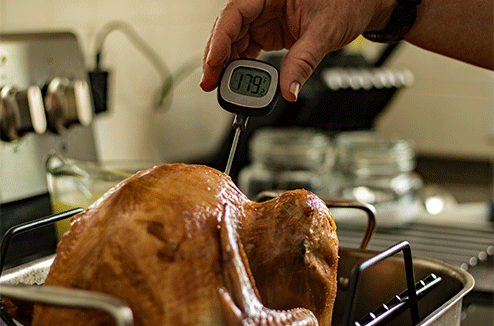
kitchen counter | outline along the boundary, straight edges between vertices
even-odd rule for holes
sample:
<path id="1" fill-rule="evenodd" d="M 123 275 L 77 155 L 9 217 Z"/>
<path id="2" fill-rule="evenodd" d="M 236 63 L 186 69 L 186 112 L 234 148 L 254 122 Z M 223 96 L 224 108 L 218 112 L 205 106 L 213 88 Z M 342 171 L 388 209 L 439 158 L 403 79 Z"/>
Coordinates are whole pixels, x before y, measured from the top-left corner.
<path id="1" fill-rule="evenodd" d="M 489 218 L 493 187 L 493 167 L 491 162 L 481 162 L 445 159 L 421 156 L 417 160 L 416 172 L 423 178 L 425 188 L 446 192 L 452 199 L 442 212 L 435 214 L 430 214 L 424 209 L 410 225 L 394 229 L 377 229 L 369 244 L 369 249 L 381 251 L 401 240 L 409 241 L 414 255 L 436 259 L 462 268 L 472 274 L 476 280 L 476 288 L 465 298 L 463 307 L 461 326 L 494 325 L 494 303 L 493 293 L 494 277 L 493 271 L 494 243 L 494 225 Z M 356 247 L 360 243 L 362 232 L 340 225 L 338 229 L 339 233 L 340 245 L 347 247 Z"/>
<path id="2" fill-rule="evenodd" d="M 493 175 L 494 167 L 492 162 L 486 161 L 465 160 L 422 156 L 419 155 L 417 159 L 417 166 L 415 170 L 424 180 L 425 185 L 435 184 L 440 186 L 449 191 L 454 197 L 458 203 L 473 202 L 485 202 L 492 200 L 493 182 Z"/>

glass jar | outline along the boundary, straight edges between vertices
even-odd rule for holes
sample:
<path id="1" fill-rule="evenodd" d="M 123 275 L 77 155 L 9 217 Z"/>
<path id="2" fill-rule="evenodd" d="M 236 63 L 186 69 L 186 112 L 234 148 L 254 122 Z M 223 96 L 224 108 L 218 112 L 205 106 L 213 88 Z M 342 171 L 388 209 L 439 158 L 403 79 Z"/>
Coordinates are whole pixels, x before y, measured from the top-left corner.
<path id="1" fill-rule="evenodd" d="M 338 180 L 335 195 L 371 204 L 376 208 L 377 227 L 397 227 L 412 221 L 422 209 L 422 205 L 418 193 L 422 186 L 422 179 L 413 172 L 416 164 L 414 150 L 410 141 L 403 139 L 393 139 L 382 136 L 374 132 L 361 131 L 357 132 L 347 132 L 339 134 L 335 140 L 336 155 L 335 172 Z M 361 222 L 361 218 L 356 220 Z"/>
<path id="2" fill-rule="evenodd" d="M 130 173 L 116 170 L 107 170 L 93 163 L 66 158 L 57 153 L 53 153 L 48 156 L 45 164 L 46 166 L 47 179 L 50 196 L 54 213 L 60 213 L 75 208 L 80 207 L 85 209 L 89 206 L 111 188 L 131 175 Z M 70 222 L 68 219 L 56 223 L 56 228 L 58 239 L 69 229 Z"/>
<path id="3" fill-rule="evenodd" d="M 240 171 L 239 178 L 239 187 L 249 198 L 254 200 L 257 195 L 263 191 L 270 190 L 290 190 L 303 188 L 316 193 L 327 193 L 328 185 L 327 181 L 328 171 L 331 165 L 331 146 L 328 137 L 324 134 L 311 129 L 293 128 L 265 128 L 257 131 L 249 143 L 249 152 L 252 163 Z"/>

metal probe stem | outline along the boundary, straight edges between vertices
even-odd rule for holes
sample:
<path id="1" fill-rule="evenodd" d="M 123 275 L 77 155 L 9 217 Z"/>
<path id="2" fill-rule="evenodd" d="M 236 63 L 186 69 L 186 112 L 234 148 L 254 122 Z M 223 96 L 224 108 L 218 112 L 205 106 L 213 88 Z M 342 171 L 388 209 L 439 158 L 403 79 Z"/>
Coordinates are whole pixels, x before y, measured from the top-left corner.
<path id="1" fill-rule="evenodd" d="M 245 129 L 248 121 L 248 116 L 244 114 L 237 114 L 232 125 L 235 130 L 235 134 L 234 137 L 227 162 L 225 170 L 225 174 L 229 176 L 231 169 L 236 149 L 238 144 L 240 133 L 242 131 Z"/>
<path id="2" fill-rule="evenodd" d="M 233 161 L 234 156 L 238 142 L 241 130 L 240 128 L 236 128 L 234 137 L 232 145 L 227 162 L 225 170 L 225 174 L 229 175 Z"/>

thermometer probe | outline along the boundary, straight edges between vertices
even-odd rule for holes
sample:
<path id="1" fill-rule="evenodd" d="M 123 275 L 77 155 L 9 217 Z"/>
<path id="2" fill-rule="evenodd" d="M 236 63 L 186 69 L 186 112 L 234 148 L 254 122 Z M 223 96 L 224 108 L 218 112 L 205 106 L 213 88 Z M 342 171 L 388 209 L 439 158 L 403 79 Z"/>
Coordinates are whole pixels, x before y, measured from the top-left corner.
<path id="1" fill-rule="evenodd" d="M 235 117 L 232 125 L 235 130 L 235 134 L 225 170 L 225 174 L 229 175 L 241 131 L 246 128 L 249 116 L 263 116 L 269 114 L 272 110 L 277 102 L 279 91 L 279 74 L 277 69 L 273 66 L 267 63 L 253 59 L 237 59 L 230 62 L 224 70 L 219 82 L 217 94 L 219 104 L 225 110 L 235 114 Z"/>

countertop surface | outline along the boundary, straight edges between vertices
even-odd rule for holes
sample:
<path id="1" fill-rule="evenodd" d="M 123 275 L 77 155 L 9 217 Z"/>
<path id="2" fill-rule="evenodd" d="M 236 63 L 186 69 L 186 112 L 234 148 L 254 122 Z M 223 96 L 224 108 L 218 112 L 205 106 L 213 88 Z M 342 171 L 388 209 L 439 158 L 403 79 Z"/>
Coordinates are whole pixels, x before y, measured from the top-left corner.
<path id="1" fill-rule="evenodd" d="M 440 158 L 434 157 L 418 156 L 417 161 L 417 165 L 415 171 L 421 176 L 424 181 L 425 185 L 437 185 L 449 191 L 459 203 L 472 202 L 486 202 L 493 199 L 494 163 L 489 161 L 479 161 L 462 159 Z"/>

